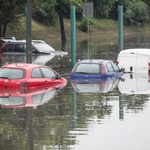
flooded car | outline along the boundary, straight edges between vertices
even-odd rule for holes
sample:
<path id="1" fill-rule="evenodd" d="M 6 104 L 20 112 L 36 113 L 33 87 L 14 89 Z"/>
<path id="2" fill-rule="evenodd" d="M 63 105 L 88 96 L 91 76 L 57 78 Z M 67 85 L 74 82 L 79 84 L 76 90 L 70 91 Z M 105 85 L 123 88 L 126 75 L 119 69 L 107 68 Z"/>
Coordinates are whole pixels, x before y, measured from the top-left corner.
<path id="1" fill-rule="evenodd" d="M 56 71 L 49 67 L 44 65 L 33 64 L 25 63 L 13 63 L 15 64 L 10 64 L 2 66 L 0 70 L 0 87 L 7 88 L 28 88 L 44 86 L 48 86 L 52 85 L 59 86 L 60 84 L 64 84 L 64 86 L 67 82 L 67 80 L 59 75 Z"/>
<path id="2" fill-rule="evenodd" d="M 121 77 L 123 75 L 124 71 L 124 70 L 119 68 L 114 62 L 110 60 L 94 59 L 86 59 L 88 60 L 84 60 L 77 62 L 71 72 L 70 76 L 71 80 L 75 80 L 88 81 L 88 80 L 92 81 L 99 80 L 107 78 L 117 77 Z"/>

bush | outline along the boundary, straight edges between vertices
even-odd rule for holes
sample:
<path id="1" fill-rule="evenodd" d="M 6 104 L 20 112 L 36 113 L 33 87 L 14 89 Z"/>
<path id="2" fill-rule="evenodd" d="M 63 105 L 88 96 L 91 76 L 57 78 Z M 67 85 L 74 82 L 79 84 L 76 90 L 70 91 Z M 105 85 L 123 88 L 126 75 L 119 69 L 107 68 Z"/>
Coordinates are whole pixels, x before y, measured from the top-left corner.
<path id="1" fill-rule="evenodd" d="M 89 20 L 89 25 L 95 25 L 96 23 L 96 21 L 94 19 L 84 18 L 81 23 L 80 26 L 81 31 L 86 32 L 87 32 L 88 28 L 88 22 Z"/>
<path id="2" fill-rule="evenodd" d="M 146 22 L 149 20 L 149 16 L 148 5 L 141 1 L 137 0 L 132 0 L 131 2 L 126 5 L 126 9 L 124 15 L 124 23 L 127 25 L 136 25 L 141 26 Z"/>

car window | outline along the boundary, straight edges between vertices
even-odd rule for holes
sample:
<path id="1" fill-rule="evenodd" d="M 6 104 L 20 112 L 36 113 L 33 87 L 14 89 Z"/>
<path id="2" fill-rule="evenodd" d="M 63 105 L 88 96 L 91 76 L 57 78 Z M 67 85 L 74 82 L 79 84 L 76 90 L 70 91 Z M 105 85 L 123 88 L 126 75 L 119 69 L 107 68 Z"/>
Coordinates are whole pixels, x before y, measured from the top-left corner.
<path id="1" fill-rule="evenodd" d="M 45 78 L 55 78 L 56 77 L 56 73 L 52 70 L 48 68 L 42 67 L 41 68 L 42 74 L 43 74 Z"/>
<path id="2" fill-rule="evenodd" d="M 114 69 L 115 72 L 119 72 L 119 67 L 114 63 L 112 63 L 112 65 Z"/>
<path id="3" fill-rule="evenodd" d="M 107 68 L 108 73 L 109 72 L 113 72 L 114 70 L 112 64 L 110 62 L 106 64 Z"/>
<path id="4" fill-rule="evenodd" d="M 100 66 L 102 65 L 96 64 L 81 64 L 83 63 L 79 64 L 76 68 L 75 72 L 82 73 L 100 73 L 101 71 L 100 72 L 101 68 Z"/>
<path id="5" fill-rule="evenodd" d="M 2 52 L 13 52 L 14 48 L 14 44 L 8 44 L 6 43 L 2 49 Z"/>
<path id="6" fill-rule="evenodd" d="M 43 78 L 43 77 L 41 73 L 40 68 L 35 68 L 32 70 L 32 74 L 31 77 L 34 78 Z"/>
<path id="7" fill-rule="evenodd" d="M 55 51 L 51 46 L 45 43 L 37 43 L 32 46 L 35 48 L 32 48 L 38 52 L 48 52 Z"/>
<path id="8" fill-rule="evenodd" d="M 18 44 L 14 44 L 14 52 L 25 52 L 25 48 L 24 44 L 20 44 L 22 43 Z"/>
<path id="9" fill-rule="evenodd" d="M 0 77 L 6 77 L 10 79 L 21 79 L 25 77 L 25 70 L 20 69 L 16 69 L 12 68 L 14 69 L 10 68 L 2 68 L 0 71 Z"/>

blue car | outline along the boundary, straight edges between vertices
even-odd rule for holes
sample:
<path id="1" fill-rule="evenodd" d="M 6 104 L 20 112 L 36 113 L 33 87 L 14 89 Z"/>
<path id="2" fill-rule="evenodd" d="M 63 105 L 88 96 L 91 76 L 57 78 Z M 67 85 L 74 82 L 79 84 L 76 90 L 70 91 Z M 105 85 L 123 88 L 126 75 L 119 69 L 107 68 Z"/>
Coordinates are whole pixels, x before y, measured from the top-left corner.
<path id="1" fill-rule="evenodd" d="M 70 76 L 71 80 L 75 80 L 80 82 L 81 81 L 90 81 L 91 83 L 92 79 L 94 81 L 98 80 L 96 81 L 104 80 L 108 78 L 119 78 L 124 74 L 124 70 L 123 68 L 121 69 L 112 61 L 111 60 L 93 59 L 86 59 L 88 60 L 84 60 L 77 62 L 71 72 Z"/>

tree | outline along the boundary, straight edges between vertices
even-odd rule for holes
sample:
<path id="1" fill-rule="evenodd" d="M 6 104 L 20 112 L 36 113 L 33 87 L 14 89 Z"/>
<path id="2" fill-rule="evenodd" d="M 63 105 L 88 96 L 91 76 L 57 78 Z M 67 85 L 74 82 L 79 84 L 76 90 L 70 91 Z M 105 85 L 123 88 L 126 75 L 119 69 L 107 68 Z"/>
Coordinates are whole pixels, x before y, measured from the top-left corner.
<path id="1" fill-rule="evenodd" d="M 54 26 L 56 24 L 58 17 L 58 15 L 55 10 L 56 0 L 34 0 L 33 2 L 33 6 L 32 4 L 33 8 L 32 15 L 34 19 L 48 26 Z"/>
<path id="2" fill-rule="evenodd" d="M 124 18 L 124 23 L 127 25 L 137 25 L 142 26 L 143 24 L 144 23 L 148 21 L 149 19 L 149 8 L 147 4 L 140 0 L 130 0 L 129 2 L 129 0 L 125 2 L 124 7 L 125 5 Z"/>
<path id="3" fill-rule="evenodd" d="M 64 26 L 63 18 L 62 5 L 62 0 L 57 0 L 58 6 L 59 20 L 60 24 L 61 34 L 62 45 L 66 45 L 63 43 L 66 43 L 66 38 Z M 64 46 L 62 46 L 62 49 L 64 49 Z"/>
<path id="4" fill-rule="evenodd" d="M 0 24 L 0 35 L 1 37 L 5 37 L 6 29 L 9 23 L 11 23 L 15 21 L 15 22 L 19 20 L 22 15 L 22 14 L 24 11 L 25 5 L 25 1 L 23 0 L 0 0 L 0 17 L 1 15 Z"/>
<path id="5" fill-rule="evenodd" d="M 114 8 L 115 2 L 118 2 L 118 0 L 93 0 L 94 6 L 94 17 L 98 17 L 96 18 L 103 17 L 108 18 L 109 14 L 110 11 Z"/>

